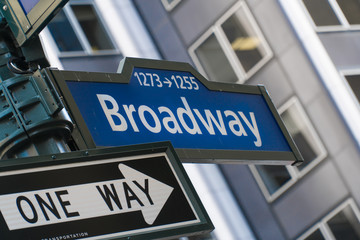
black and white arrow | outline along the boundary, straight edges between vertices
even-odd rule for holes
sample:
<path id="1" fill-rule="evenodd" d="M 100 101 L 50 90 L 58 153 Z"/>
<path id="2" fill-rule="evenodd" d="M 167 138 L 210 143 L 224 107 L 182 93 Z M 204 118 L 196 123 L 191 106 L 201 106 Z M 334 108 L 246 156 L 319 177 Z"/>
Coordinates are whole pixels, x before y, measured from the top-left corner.
<path id="1" fill-rule="evenodd" d="M 0 196 L 0 210 L 10 230 L 29 228 L 39 226 L 79 220 L 137 211 L 141 211 L 146 223 L 152 225 L 167 201 L 173 190 L 173 187 L 167 185 L 127 166 L 119 163 L 118 168 L 125 178 L 116 180 L 77 185 L 11 194 L 3 195 Z"/>

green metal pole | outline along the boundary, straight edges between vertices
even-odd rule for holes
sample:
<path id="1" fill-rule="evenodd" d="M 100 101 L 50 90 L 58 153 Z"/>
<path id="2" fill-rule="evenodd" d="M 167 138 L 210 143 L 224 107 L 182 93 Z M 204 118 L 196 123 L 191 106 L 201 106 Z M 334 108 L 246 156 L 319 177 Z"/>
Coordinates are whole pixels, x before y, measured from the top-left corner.
<path id="1" fill-rule="evenodd" d="M 73 126 L 67 114 L 55 89 L 45 75 L 42 74 L 41 69 L 48 66 L 39 38 L 36 37 L 24 46 L 18 47 L 11 32 L 3 18 L 2 17 L 0 25 L 0 159 L 14 158 L 58 153 L 70 151 L 66 143 L 66 139 L 70 137 Z"/>

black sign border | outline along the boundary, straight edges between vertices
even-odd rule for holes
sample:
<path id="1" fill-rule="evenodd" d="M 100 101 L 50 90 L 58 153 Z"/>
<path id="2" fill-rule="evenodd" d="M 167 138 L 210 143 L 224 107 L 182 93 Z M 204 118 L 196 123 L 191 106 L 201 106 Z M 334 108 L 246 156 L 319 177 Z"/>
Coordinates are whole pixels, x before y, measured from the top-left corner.
<path id="1" fill-rule="evenodd" d="M 120 63 L 118 73 L 104 73 L 84 72 L 64 71 L 53 69 L 47 69 L 43 72 L 51 79 L 58 91 L 63 97 L 65 105 L 76 126 L 74 133 L 72 135 L 74 140 L 80 149 L 84 149 L 100 147 L 95 144 L 77 105 L 71 94 L 70 90 L 67 86 L 66 81 L 80 81 L 110 83 L 129 83 L 134 68 L 144 68 L 175 71 L 191 72 L 205 87 L 212 91 L 229 92 L 252 94 L 263 96 L 272 114 L 291 149 L 291 152 L 271 151 L 252 151 L 230 150 L 213 150 L 191 149 L 182 149 L 176 148 L 177 153 L 182 162 L 231 164 L 235 163 L 250 164 L 285 165 L 291 164 L 295 165 L 299 165 L 303 162 L 303 158 L 283 122 L 265 87 L 261 85 L 254 86 L 250 85 L 222 83 L 209 81 L 206 79 L 188 63 L 158 60 L 134 58 L 125 57 Z"/>
<path id="2" fill-rule="evenodd" d="M 164 153 L 168 158 L 178 179 L 189 199 L 200 221 L 197 223 L 192 223 L 188 225 L 177 227 L 170 227 L 169 229 L 155 230 L 149 230 L 124 237 L 116 237 L 110 239 L 132 239 L 136 240 L 147 239 L 159 239 L 171 236 L 172 237 L 190 236 L 197 234 L 207 233 L 213 230 L 214 227 L 210 219 L 185 170 L 176 154 L 175 150 L 170 142 L 158 142 L 156 143 L 144 144 L 121 147 L 115 147 L 72 152 L 41 156 L 4 160 L 0 162 L 0 172 L 5 172 L 61 165 L 68 164 L 89 162 L 101 160 L 105 161 L 108 159 L 138 156 L 160 153 Z"/>

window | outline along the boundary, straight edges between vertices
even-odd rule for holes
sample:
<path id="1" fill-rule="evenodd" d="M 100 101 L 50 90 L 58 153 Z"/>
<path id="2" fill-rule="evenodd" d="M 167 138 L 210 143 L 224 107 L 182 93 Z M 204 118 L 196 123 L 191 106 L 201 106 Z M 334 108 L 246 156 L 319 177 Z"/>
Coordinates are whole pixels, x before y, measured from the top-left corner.
<path id="1" fill-rule="evenodd" d="M 180 0 L 162 0 L 162 2 L 164 6 L 167 11 L 171 11 L 174 7 L 175 8 L 176 5 L 182 1 Z"/>
<path id="2" fill-rule="evenodd" d="M 353 200 L 350 199 L 329 214 L 313 227 L 303 234 L 298 240 L 313 240 L 322 239 L 326 240 L 347 239 L 356 240 L 360 239 L 360 215 L 359 210 Z"/>
<path id="3" fill-rule="evenodd" d="M 241 2 L 232 8 L 221 18 L 205 33 L 190 47 L 189 52 L 199 70 L 212 81 L 238 83 L 242 83 L 250 77 L 270 59 L 272 55 L 271 51 L 244 2 Z"/>
<path id="4" fill-rule="evenodd" d="M 287 129 L 292 137 L 304 159 L 304 163 L 297 167 L 293 166 L 285 166 L 251 165 L 250 167 L 259 185 L 268 201 L 271 201 L 275 199 L 285 191 L 290 186 L 314 167 L 320 161 L 326 156 L 326 151 L 299 102 L 296 98 L 292 98 L 283 106 L 278 110 Z"/>
<path id="5" fill-rule="evenodd" d="M 91 54 L 111 52 L 114 52 L 116 49 L 96 10 L 94 3 L 90 1 L 75 1 L 70 4 L 66 5 L 54 18 L 48 25 L 48 29 L 52 36 L 61 55 Z"/>
<path id="6" fill-rule="evenodd" d="M 306 237 L 306 240 L 325 240 L 324 236 L 323 235 L 320 230 L 321 229 L 316 229 L 315 231 L 310 234 L 310 235 Z"/>
<path id="7" fill-rule="evenodd" d="M 359 103 L 360 103 L 360 74 L 345 74 L 344 77 L 351 90 L 352 93 Z"/>
<path id="8" fill-rule="evenodd" d="M 302 0 L 302 1 L 308 12 L 310 17 L 317 28 L 325 31 L 330 30 L 334 30 L 354 28 L 360 28 L 360 1 L 356 0 L 306 0 Z"/>

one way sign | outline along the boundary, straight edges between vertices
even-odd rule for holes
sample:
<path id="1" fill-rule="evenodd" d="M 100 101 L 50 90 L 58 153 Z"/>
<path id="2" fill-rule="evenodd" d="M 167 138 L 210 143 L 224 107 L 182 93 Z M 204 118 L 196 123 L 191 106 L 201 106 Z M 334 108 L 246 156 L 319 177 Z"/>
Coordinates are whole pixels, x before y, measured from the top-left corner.
<path id="1" fill-rule="evenodd" d="M 114 148 L 56 155 L 51 157 L 58 160 L 47 161 L 45 157 L 30 158 L 26 160 L 29 164 L 20 164 L 18 169 L 2 164 L 0 175 L 0 239 L 6 239 L 110 239 L 119 239 L 131 237 L 131 239 L 152 239 L 176 236 L 186 236 L 201 232 L 210 231 L 213 227 L 190 183 L 170 144 L 166 143 L 159 143 L 123 148 Z"/>
<path id="2" fill-rule="evenodd" d="M 110 215 L 138 211 L 142 212 L 144 219 L 147 224 L 152 225 L 169 197 L 174 188 L 162 183 L 131 168 L 123 164 L 118 164 L 119 168 L 125 179 L 101 182 L 56 188 L 4 195 L 0 196 L 0 206 L 4 206 L 1 210 L 6 222 L 11 230 L 21 229 L 51 224 L 105 216 Z M 69 208 L 77 210 L 71 212 Z"/>

